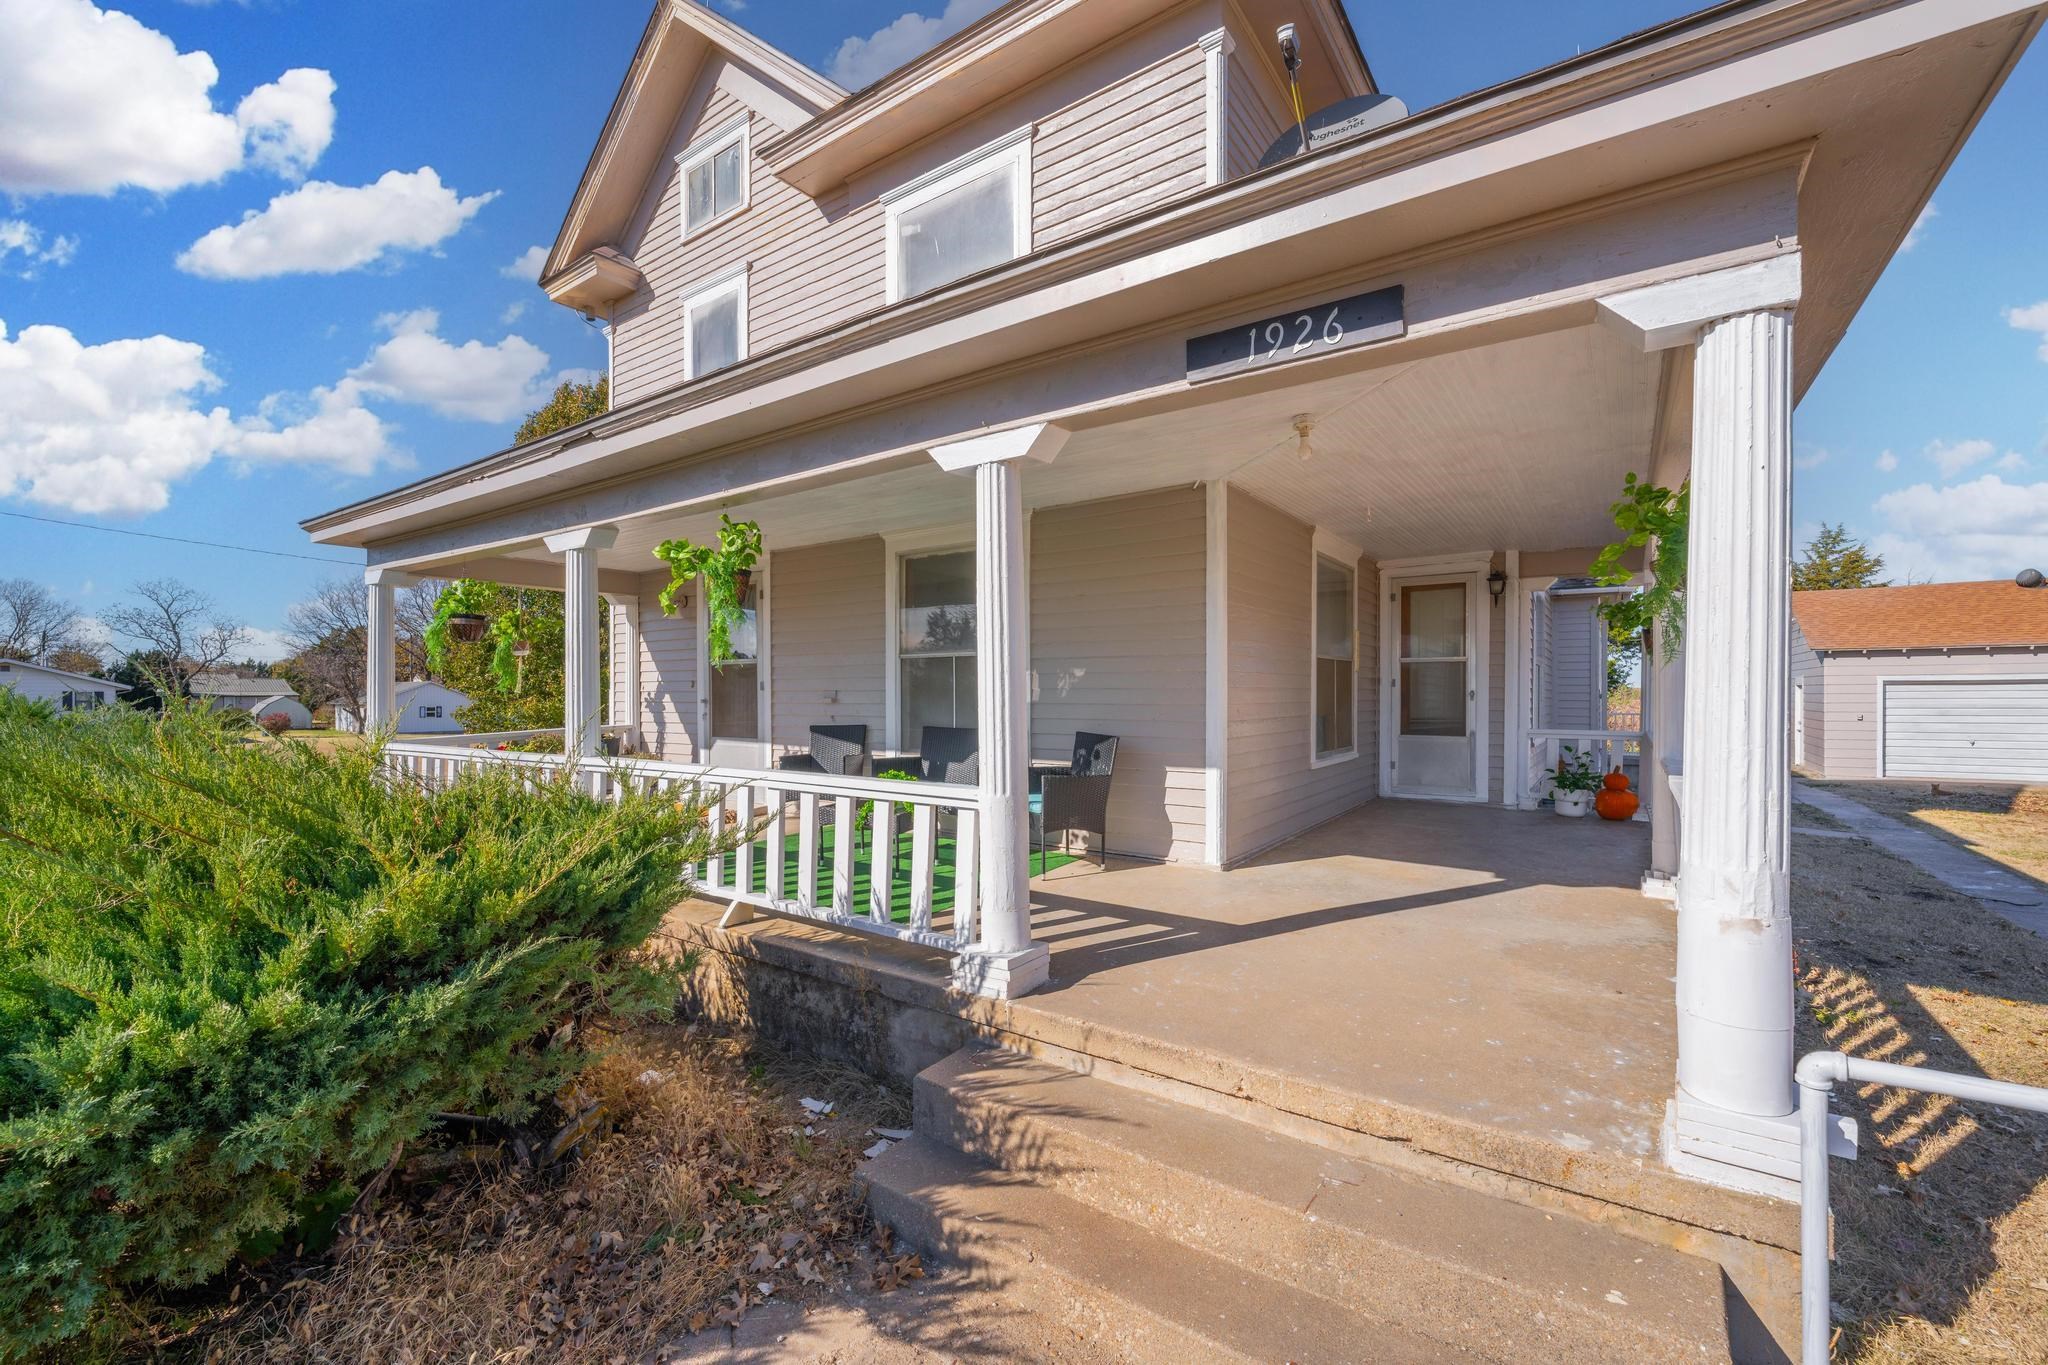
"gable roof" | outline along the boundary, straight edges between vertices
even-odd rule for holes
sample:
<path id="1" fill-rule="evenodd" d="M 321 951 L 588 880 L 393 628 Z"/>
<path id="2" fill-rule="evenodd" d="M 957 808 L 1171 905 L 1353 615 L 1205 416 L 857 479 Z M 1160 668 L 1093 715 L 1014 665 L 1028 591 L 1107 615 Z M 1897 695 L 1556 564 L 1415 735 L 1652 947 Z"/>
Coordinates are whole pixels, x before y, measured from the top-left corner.
<path id="1" fill-rule="evenodd" d="M 245 678 L 233 675 L 216 673 L 197 673 L 190 679 L 190 691 L 195 696 L 273 699 L 280 696 L 298 700 L 295 690 L 278 678 Z"/>
<path id="2" fill-rule="evenodd" d="M 2006 646 L 2048 646 L 2048 589 L 2026 589 L 2009 580 L 1967 582 L 1792 593 L 1792 612 L 1808 645 L 1817 651 L 1898 650 Z"/>
<path id="3" fill-rule="evenodd" d="M 0 672 L 19 670 L 31 670 L 44 675 L 90 684 L 117 692 L 130 690 L 110 680 L 22 660 L 0 659 Z"/>

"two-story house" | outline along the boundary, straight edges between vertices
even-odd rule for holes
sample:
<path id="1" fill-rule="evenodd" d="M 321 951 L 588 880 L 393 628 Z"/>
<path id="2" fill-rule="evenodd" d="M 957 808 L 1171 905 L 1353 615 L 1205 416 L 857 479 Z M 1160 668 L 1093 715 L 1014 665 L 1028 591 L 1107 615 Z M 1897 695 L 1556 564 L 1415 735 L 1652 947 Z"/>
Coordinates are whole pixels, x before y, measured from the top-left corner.
<path id="1" fill-rule="evenodd" d="M 1735 0 L 1429 110 L 1387 102 L 1336 0 L 1015 0 L 865 89 L 850 93 L 690 0 L 660 0 L 544 267 L 548 295 L 610 328 L 613 410 L 597 419 L 308 520 L 313 539 L 369 553 L 373 715 L 392 711 L 392 589 L 409 576 L 469 576 L 569 590 L 566 760 L 404 743 L 393 760 L 431 778 L 486 760 L 571 767 L 584 782 L 711 785 L 723 820 L 763 826 L 736 856 L 706 868 L 689 932 L 739 963 L 828 980 L 859 955 L 872 1005 L 995 1036 L 1093 1082 L 1135 1078 L 1200 1110 L 1372 1156 L 1521 1206 L 1577 1212 L 1657 1253 L 1627 1286 L 1578 1276 L 1471 1313 L 1546 1334 L 1560 1358 L 1699 1358 L 1693 1318 L 1629 1308 L 1722 1291 L 1663 1254 L 1712 1257 L 1751 1320 L 1783 1334 L 1798 1170 L 1786 868 L 1791 415 L 2042 18 L 2041 0 Z M 1630 472 L 1692 494 L 1685 643 L 1651 641 L 1641 722 L 1605 728 L 1593 618 L 1563 663 L 1564 618 Z M 701 591 L 664 615 L 656 544 L 714 537 L 722 514 L 757 523 L 764 538 L 733 660 L 709 657 Z M 1646 823 L 1563 822 L 1536 808 L 1570 752 L 1633 776 Z M 1110 855 L 1102 872 L 1052 856 L 1054 811 L 1034 758 L 1108 787 L 1082 847 Z M 1383 1247 L 1336 1298 L 1391 1315 L 1404 1288 Z M 1579 1253 L 1560 1247 L 1460 1284 L 1535 1284 Z M 1336 115 L 1303 150 L 1280 26 L 1291 25 L 1301 113 Z M 821 729 L 832 771 L 790 771 Z M 1439 1269 L 1496 1238 L 1415 1255 Z M 915 785 L 878 778 L 891 761 L 926 764 Z M 1544 695 L 1567 668 L 1584 698 Z M 602 732 L 635 757 L 597 760 Z"/>

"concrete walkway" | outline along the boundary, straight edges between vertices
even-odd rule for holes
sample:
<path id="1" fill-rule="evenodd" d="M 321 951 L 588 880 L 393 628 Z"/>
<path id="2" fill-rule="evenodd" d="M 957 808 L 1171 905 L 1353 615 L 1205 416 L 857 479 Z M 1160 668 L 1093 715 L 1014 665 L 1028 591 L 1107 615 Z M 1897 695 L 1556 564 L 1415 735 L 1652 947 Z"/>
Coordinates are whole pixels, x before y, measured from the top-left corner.
<path id="1" fill-rule="evenodd" d="M 1852 798 L 1794 780 L 1794 800 L 1815 807 L 1887 851 L 1905 859 L 1950 888 L 1979 900 L 1986 908 L 2013 923 L 2048 938 L 2048 893 L 2032 880 L 1923 829 L 1866 807 Z"/>

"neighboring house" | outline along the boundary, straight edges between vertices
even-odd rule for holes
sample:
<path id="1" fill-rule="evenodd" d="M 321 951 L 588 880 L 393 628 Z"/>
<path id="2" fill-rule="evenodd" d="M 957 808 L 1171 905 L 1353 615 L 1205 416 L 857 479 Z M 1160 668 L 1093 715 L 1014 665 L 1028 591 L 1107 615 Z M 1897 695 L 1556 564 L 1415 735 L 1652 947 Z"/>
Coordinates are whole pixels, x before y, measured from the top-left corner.
<path id="1" fill-rule="evenodd" d="M 613 409 L 601 417 L 306 520 L 315 543 L 367 552 L 371 719 L 395 716 L 394 590 L 422 575 L 567 590 L 564 758 L 396 744 L 392 762 L 436 780 L 480 763 L 577 764 L 591 787 L 642 782 L 723 792 L 717 816 L 763 832 L 736 858 L 699 869 L 730 924 L 763 912 L 806 921 L 807 936 L 753 935 L 824 992 L 839 934 L 883 941 L 890 979 L 947 1017 L 1057 981 L 1060 989 L 984 1016 L 1086 1069 L 1227 1092 L 1247 1114 L 1278 1093 L 1301 1121 L 1398 1136 L 1417 1161 L 1458 1149 L 1501 1180 L 1627 1208 L 1609 1219 L 1720 1257 L 1752 1314 L 1782 1329 L 1771 1285 L 1794 1285 L 1782 1217 L 1691 1179 L 1784 1197 L 1798 1182 L 1786 821 L 1792 415 L 2048 10 L 2048 0 L 1735 0 L 1413 116 L 1374 122 L 1375 79 L 1336 0 L 1016 0 L 856 93 L 842 89 L 704 6 L 657 3 L 542 273 L 551 298 L 610 328 Z M 1596 734 L 1603 755 L 1632 752 L 1649 829 L 1533 815 L 1548 767 L 1532 644 L 1536 595 L 1588 572 L 1629 472 L 1692 494 L 1685 644 L 1651 652 L 1641 732 Z M 1077 733 L 1116 736 L 1106 846 L 1156 865 L 1032 881 L 1027 759 L 1072 762 Z M 698 584 L 662 613 L 661 541 L 715 542 L 722 514 L 758 523 L 767 547 L 747 586 L 739 657 L 712 662 Z M 821 725 L 864 725 L 880 769 L 940 727 L 968 729 L 975 759 L 922 784 L 777 769 Z M 1293 25 L 1310 110 L 1362 111 L 1306 153 L 1259 163 L 1294 118 L 1273 32 Z M 1432 936 L 1418 986 L 1354 943 L 1367 923 Z M 857 897 L 857 846 L 895 832 L 904 848 Z M 1535 1029 L 1488 1057 L 1441 1051 L 1519 1020 Z M 1567 664 L 1587 685 L 1572 721 L 1600 716 L 1591 640 Z M 1512 1138 L 1457 1146 L 1507 1113 L 1538 1095 Z M 1678 875 L 1676 920 L 1639 905 Z M 1610 1341 L 1556 1358 L 1649 1358 Z M 601 726 L 641 759 L 599 763 Z M 1621 962 L 1643 968 L 1626 990 L 1592 984 Z M 1414 1002 L 1381 1031 L 1369 1010 L 1385 999 Z M 1517 944 L 1499 972 L 1476 956 Z M 1739 1226 L 1742 1254 L 1710 1250 Z"/>
<path id="2" fill-rule="evenodd" d="M 429 679 L 417 679 L 399 685 L 396 692 L 397 706 L 395 729 L 399 734 L 451 734 L 463 732 L 463 726 L 455 718 L 455 711 L 470 705 L 472 700 L 468 695 Z M 335 715 L 336 729 L 346 732 L 356 732 L 361 728 L 354 716 L 337 708 Z"/>
<path id="3" fill-rule="evenodd" d="M 30 700 L 46 701 L 64 711 L 90 709 L 111 704 L 124 689 L 108 680 L 18 660 L 0 660 L 0 685 Z"/>
<path id="4" fill-rule="evenodd" d="M 192 677 L 189 690 L 192 696 L 206 700 L 211 709 L 243 711 L 259 723 L 271 715 L 284 715 L 294 730 L 311 729 L 313 721 L 310 711 L 287 684 L 276 678 L 246 678 L 231 674 L 199 673 Z"/>
<path id="5" fill-rule="evenodd" d="M 2003 580 L 1794 593 L 1792 762 L 1815 776 L 1830 779 L 1918 779 L 2001 782 L 2048 782 L 2048 589 Z"/>

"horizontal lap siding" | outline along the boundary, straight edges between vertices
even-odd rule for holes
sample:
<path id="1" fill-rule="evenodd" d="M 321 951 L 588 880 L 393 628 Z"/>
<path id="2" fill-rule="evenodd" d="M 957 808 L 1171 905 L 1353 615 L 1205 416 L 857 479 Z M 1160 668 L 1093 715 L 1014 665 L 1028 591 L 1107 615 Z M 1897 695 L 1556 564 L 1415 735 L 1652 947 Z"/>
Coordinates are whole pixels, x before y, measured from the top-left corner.
<path id="1" fill-rule="evenodd" d="M 676 617 L 664 616 L 659 605 L 659 593 L 668 583 L 667 574 L 656 573 L 641 578 L 641 632 L 642 744 L 649 753 L 665 761 L 688 762 L 696 759 L 696 732 L 700 715 L 698 687 L 697 633 L 693 608 L 679 608 Z"/>
<path id="2" fill-rule="evenodd" d="M 1034 247 L 1040 248 L 1176 196 L 1202 188 L 1206 181 L 1205 65 L 1201 49 L 1191 46 L 1040 121 L 1033 145 Z"/>
<path id="3" fill-rule="evenodd" d="M 1206 501 L 1201 488 L 1166 490 L 1088 504 L 1039 510 L 1031 521 L 1032 752 L 1041 759 L 1066 756 L 1078 731 L 1114 734 L 1120 739 L 1107 824 L 1111 850 L 1170 860 L 1201 861 L 1205 851 L 1206 775 L 1205 743 Z"/>
<path id="4" fill-rule="evenodd" d="M 772 553 L 769 580 L 774 739 L 779 753 L 807 752 L 812 725 L 866 724 L 872 747 L 881 747 L 885 731 L 885 545 L 879 537 L 866 538 Z"/>
<path id="5" fill-rule="evenodd" d="M 1286 124 L 1277 102 L 1277 95 L 1269 91 L 1267 82 L 1240 43 L 1239 50 L 1228 58 L 1227 69 L 1226 165 L 1229 177 L 1234 178 L 1254 171 L 1264 154 L 1279 137 Z"/>
<path id="6" fill-rule="evenodd" d="M 1825 734 L 1825 672 L 1818 657 L 1810 647 L 1795 619 L 1791 632 L 1790 671 L 1795 682 L 1803 682 L 1804 714 L 1804 765 L 1809 771 L 1826 776 Z M 1799 705 L 1801 693 L 1795 687 L 1792 704 Z"/>
<path id="7" fill-rule="evenodd" d="M 1827 743 L 1825 777 L 1832 779 L 1874 778 L 1878 775 L 1879 680 L 1883 678 L 1958 678 L 1987 675 L 2048 678 L 2048 655 L 2021 650 L 1947 654 L 1902 654 L 1865 656 L 1831 655 L 1823 658 L 1825 728 Z"/>
<path id="8" fill-rule="evenodd" d="M 1358 563 L 1359 668 L 1355 686 L 1357 758 L 1319 768 L 1310 767 L 1310 587 L 1314 561 L 1312 528 L 1241 492 L 1230 492 L 1227 602 L 1229 646 L 1228 858 L 1238 859 L 1321 823 L 1373 796 L 1377 789 L 1377 702 L 1378 572 L 1370 559 Z"/>

